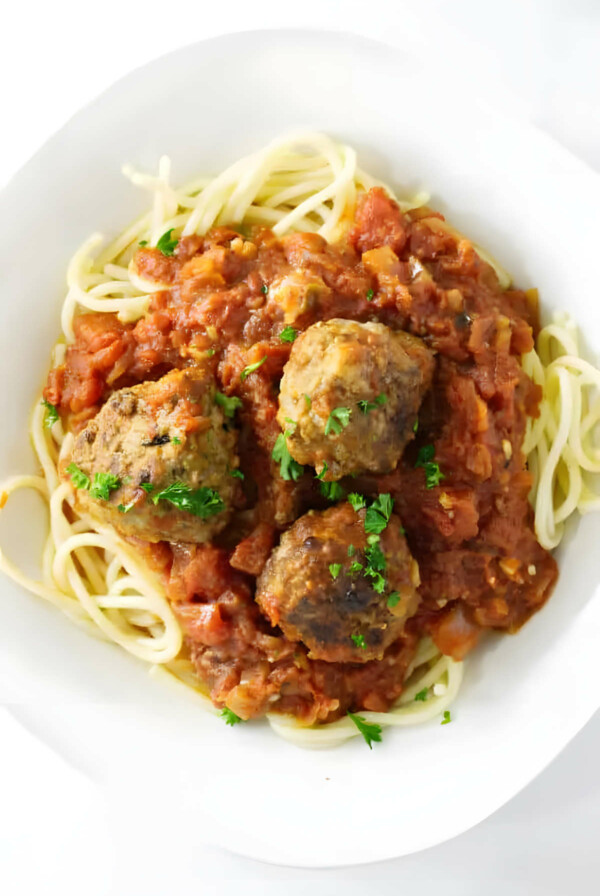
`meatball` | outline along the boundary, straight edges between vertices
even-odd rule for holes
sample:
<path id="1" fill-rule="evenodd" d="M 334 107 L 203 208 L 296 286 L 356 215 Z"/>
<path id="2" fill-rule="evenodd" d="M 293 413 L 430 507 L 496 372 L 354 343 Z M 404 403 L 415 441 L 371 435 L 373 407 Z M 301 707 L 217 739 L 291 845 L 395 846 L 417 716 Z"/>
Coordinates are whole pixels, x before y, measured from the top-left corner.
<path id="1" fill-rule="evenodd" d="M 368 471 L 378 473 L 391 471 L 396 467 L 405 446 L 412 437 L 416 415 L 433 375 L 434 362 L 432 353 L 420 339 L 401 331 L 393 331 L 379 323 L 361 323 L 349 320 L 333 319 L 312 325 L 295 341 L 281 381 L 278 421 L 286 433 L 289 452 L 298 463 L 313 465 L 325 480 L 337 480 L 348 474 Z"/>
<path id="2" fill-rule="evenodd" d="M 123 534 L 154 542 L 162 540 L 202 543 L 226 526 L 239 485 L 230 473 L 239 463 L 235 454 L 236 434 L 227 424 L 220 406 L 216 404 L 213 377 L 202 370 L 190 368 L 171 372 L 159 380 L 117 390 L 77 437 L 69 460 L 90 479 L 89 487 L 76 488 L 76 506 L 101 522 L 111 524 Z M 73 469 L 67 460 L 63 476 L 73 478 Z"/>
<path id="3" fill-rule="evenodd" d="M 417 610 L 419 577 L 418 565 L 409 552 L 399 518 L 393 514 L 378 543 L 369 545 L 364 527 L 365 510 L 356 513 L 347 502 L 323 511 L 311 511 L 298 519 L 282 537 L 279 545 L 272 553 L 257 583 L 256 600 L 272 623 L 280 627 L 289 640 L 303 642 L 309 650 L 310 657 L 330 662 L 363 662 L 381 658 L 386 648 L 403 633 L 405 621 Z M 376 591 L 377 580 L 364 572 L 370 566 L 377 566 L 384 571 L 385 587 Z"/>

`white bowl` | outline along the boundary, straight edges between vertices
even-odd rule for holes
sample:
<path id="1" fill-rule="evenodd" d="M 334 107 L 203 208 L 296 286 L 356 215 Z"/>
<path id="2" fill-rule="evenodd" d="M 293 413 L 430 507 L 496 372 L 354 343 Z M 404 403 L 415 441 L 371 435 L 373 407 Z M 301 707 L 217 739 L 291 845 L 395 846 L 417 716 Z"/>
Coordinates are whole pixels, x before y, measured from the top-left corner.
<path id="1" fill-rule="evenodd" d="M 27 437 L 28 411 L 38 396 L 58 329 L 66 264 L 74 249 L 93 231 L 116 233 L 147 205 L 147 197 L 135 191 L 119 173 L 123 161 L 152 171 L 161 153 L 172 156 L 176 181 L 218 169 L 285 130 L 306 127 L 324 130 L 358 148 L 361 166 L 408 192 L 420 186 L 432 191 L 432 204 L 499 259 L 522 287 L 539 286 L 544 310 L 566 309 L 580 322 L 592 352 L 600 346 L 600 310 L 596 272 L 600 179 L 544 135 L 507 119 L 452 85 L 451 76 L 429 59 L 420 60 L 361 38 L 322 33 L 272 31 L 232 35 L 188 47 L 130 74 L 78 114 L 29 161 L 3 192 L 0 225 L 1 310 L 3 402 L 0 468 L 5 474 L 33 468 Z M 200 709 L 193 696 L 149 678 L 145 667 L 114 647 L 87 637 L 53 609 L 4 580 L 0 583 L 0 696 L 29 727 L 107 787 L 113 802 L 141 829 L 153 827 L 159 849 L 163 832 L 212 842 L 266 861 L 308 866 L 353 864 L 403 855 L 443 841 L 476 824 L 512 797 L 549 763 L 600 706 L 596 659 L 600 640 L 598 517 L 577 521 L 559 553 L 560 581 L 548 605 L 515 637 L 500 637 L 468 659 L 465 682 L 448 726 L 435 722 L 413 729 L 384 732 L 384 742 L 369 751 L 361 739 L 328 752 L 304 752 L 279 739 L 262 723 L 230 728 Z M 1 543 L 20 558 L 28 557 L 22 539 L 39 541 L 42 532 L 34 498 L 19 500 L 0 518 Z"/>

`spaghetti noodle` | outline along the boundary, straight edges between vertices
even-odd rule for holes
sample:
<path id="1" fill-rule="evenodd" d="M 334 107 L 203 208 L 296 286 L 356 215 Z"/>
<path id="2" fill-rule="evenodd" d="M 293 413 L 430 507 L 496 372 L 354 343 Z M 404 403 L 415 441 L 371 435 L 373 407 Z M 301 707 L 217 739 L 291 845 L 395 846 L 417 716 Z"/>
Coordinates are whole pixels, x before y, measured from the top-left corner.
<path id="1" fill-rule="evenodd" d="M 93 234 L 72 257 L 67 274 L 68 291 L 61 313 L 63 340 L 55 347 L 54 362 L 58 364 L 75 338 L 74 319 L 83 311 L 114 313 L 125 324 L 146 316 L 153 294 L 166 285 L 141 276 L 133 256 L 139 244 L 155 246 L 163 234 L 173 232 L 177 237 L 205 233 L 213 227 L 234 222 L 239 228 L 255 224 L 269 226 L 277 237 L 298 230 L 316 233 L 332 242 L 341 237 L 351 221 L 359 192 L 381 184 L 357 167 L 355 151 L 320 134 L 297 134 L 274 141 L 262 150 L 238 161 L 215 178 L 199 178 L 178 189 L 170 184 L 170 159 L 160 159 L 157 176 L 142 174 L 125 165 L 126 177 L 153 195 L 153 208 L 104 248 L 102 235 Z M 69 454 L 72 436 L 64 433 L 59 420 L 48 429 L 43 405 L 36 406 L 29 429 L 43 476 L 16 476 L 0 485 L 5 500 L 18 489 L 35 489 L 49 506 L 50 529 L 42 560 L 42 576 L 38 581 L 24 574 L 1 552 L 0 569 L 29 591 L 54 604 L 85 629 L 113 642 L 196 690 L 206 704 L 211 705 L 190 664 L 181 654 L 182 632 L 159 580 L 114 530 L 75 513 L 72 486 L 59 480 L 58 463 Z M 563 317 L 541 331 L 536 349 L 522 358 L 525 372 L 544 390 L 538 418 L 529 420 L 524 447 L 534 479 L 532 495 L 538 541 L 548 549 L 558 545 L 567 519 L 577 508 L 581 513 L 600 508 L 600 499 L 588 475 L 600 472 L 600 451 L 593 441 L 600 416 L 600 372 L 580 356 L 575 327 Z M 463 665 L 440 653 L 430 639 L 424 638 L 408 671 L 403 693 L 390 712 L 361 712 L 361 718 L 383 727 L 411 725 L 431 719 L 447 709 L 459 691 Z M 267 717 L 275 733 L 301 746 L 332 746 L 359 733 L 348 717 L 324 726 L 305 727 L 292 717 L 268 712 Z M 423 205 L 426 195 L 399 204 L 404 211 Z M 504 289 L 510 282 L 505 272 L 492 262 Z M 435 220 L 440 231 L 456 233 L 443 222 Z"/>

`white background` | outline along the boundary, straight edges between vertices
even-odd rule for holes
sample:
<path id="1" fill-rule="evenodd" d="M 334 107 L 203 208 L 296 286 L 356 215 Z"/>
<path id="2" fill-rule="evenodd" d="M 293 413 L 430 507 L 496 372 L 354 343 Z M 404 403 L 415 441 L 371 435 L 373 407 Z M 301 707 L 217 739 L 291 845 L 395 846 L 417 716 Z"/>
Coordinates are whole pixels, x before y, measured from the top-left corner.
<path id="1" fill-rule="evenodd" d="M 180 45 L 228 31 L 270 27 L 323 27 L 357 32 L 437 57 L 461 75 L 464 94 L 454 100 L 467 102 L 470 87 L 485 91 L 494 104 L 541 127 L 600 172 L 600 3 L 596 0 L 371 0 L 304 0 L 300 3 L 182 0 L 172 3 L 106 1 L 93 5 L 59 0 L 42 5 L 12 3 L 3 11 L 0 50 L 0 184 L 7 179 L 77 109 L 127 71 Z M 600 719 L 598 715 L 547 771 L 513 801 L 475 829 L 426 853 L 376 865 L 330 871 L 304 871 L 262 865 L 198 843 L 194 856 L 177 853 L 176 819 L 150 820 L 161 834 L 149 849 L 144 833 L 111 816 L 103 797 L 86 778 L 71 769 L 15 722 L 9 711 L 0 708 L 0 890 L 9 896 L 33 893 L 96 896 L 166 896 L 191 889 L 207 894 L 306 893 L 328 896 L 343 887 L 348 896 L 369 893 L 443 894 L 450 896 L 599 893 L 600 778 L 597 771 L 600 752 Z M 568 197 L 557 197 L 557 214 L 568 212 Z M 219 90 L 217 75 L 207 90 Z M 359 820 L 369 837 L 369 819 Z M 410 127 L 399 114 L 399 127 Z"/>

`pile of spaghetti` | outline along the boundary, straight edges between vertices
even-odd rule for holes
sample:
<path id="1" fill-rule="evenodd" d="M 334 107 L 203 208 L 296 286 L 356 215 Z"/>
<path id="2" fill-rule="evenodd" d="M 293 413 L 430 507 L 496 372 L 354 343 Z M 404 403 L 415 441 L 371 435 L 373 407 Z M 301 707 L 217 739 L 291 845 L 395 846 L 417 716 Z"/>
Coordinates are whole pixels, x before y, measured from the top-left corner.
<path id="1" fill-rule="evenodd" d="M 462 679 L 462 659 L 487 630 L 515 631 L 548 600 L 558 572 L 552 555 L 570 515 L 598 509 L 600 372 L 580 355 L 576 327 L 565 315 L 539 329 L 536 291 L 517 291 L 498 264 L 426 205 L 426 195 L 404 202 L 358 167 L 354 151 L 320 134 L 297 134 L 276 141 L 217 175 L 173 188 L 168 158 L 160 159 L 157 177 L 123 169 L 133 183 L 153 194 L 153 208 L 108 245 L 95 234 L 76 252 L 67 270 L 68 289 L 43 399 L 34 409 L 30 431 L 42 475 L 18 476 L 1 483 L 2 507 L 16 489 L 36 489 L 49 509 L 50 524 L 39 580 L 26 575 L 2 552 L 0 568 L 26 589 L 51 602 L 88 631 L 114 642 L 187 686 L 230 724 L 265 714 L 274 730 L 301 746 L 329 746 L 361 733 L 370 746 L 384 727 L 447 720 Z M 414 408 L 397 391 L 350 382 L 350 361 L 362 338 L 379 361 L 399 332 L 423 387 Z M 81 462 L 92 444 L 107 446 L 158 401 L 169 404 L 168 427 L 140 444 L 124 475 L 121 447 L 100 471 Z M 200 488 L 191 491 L 180 479 L 196 462 L 204 432 Z M 151 474 L 172 464 L 170 484 L 161 489 Z"/>

